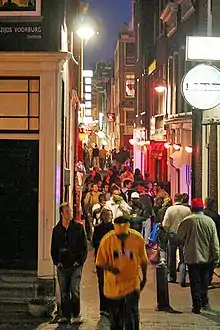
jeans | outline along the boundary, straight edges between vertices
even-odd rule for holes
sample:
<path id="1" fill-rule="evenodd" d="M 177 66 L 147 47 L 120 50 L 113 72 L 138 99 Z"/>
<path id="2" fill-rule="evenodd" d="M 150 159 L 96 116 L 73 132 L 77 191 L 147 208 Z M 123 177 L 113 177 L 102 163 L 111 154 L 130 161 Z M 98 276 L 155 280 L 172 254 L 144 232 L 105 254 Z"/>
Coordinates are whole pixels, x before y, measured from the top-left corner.
<path id="1" fill-rule="evenodd" d="M 139 330 L 139 299 L 140 295 L 139 292 L 134 292 L 120 299 L 109 299 L 110 316 L 111 322 L 111 330 Z"/>
<path id="2" fill-rule="evenodd" d="M 94 157 L 93 160 L 93 167 L 97 167 L 100 168 L 99 161 L 99 155 L 98 157 Z"/>
<path id="3" fill-rule="evenodd" d="M 206 264 L 188 264 L 188 269 L 190 281 L 191 292 L 193 307 L 195 310 L 200 311 L 201 307 L 205 307 L 208 303 L 209 302 L 208 295 L 209 276 L 210 272 L 210 264 L 208 263 Z"/>
<path id="4" fill-rule="evenodd" d="M 87 236 L 87 238 L 90 242 L 92 238 L 92 224 L 93 220 L 91 216 L 86 214 L 85 217 L 85 229 Z"/>
<path id="5" fill-rule="evenodd" d="M 176 235 L 177 234 L 169 234 L 169 240 L 168 253 L 168 257 L 169 273 L 170 281 L 176 282 L 177 276 L 177 271 L 176 256 L 177 248 L 179 249 L 180 265 L 180 283 L 181 285 L 185 285 L 186 277 L 186 267 L 184 261 L 183 245 L 178 239 Z"/>
<path id="6" fill-rule="evenodd" d="M 60 289 L 61 297 L 61 306 L 62 316 L 68 318 L 70 320 L 71 316 L 76 317 L 80 314 L 80 285 L 82 273 L 82 268 L 83 267 L 79 266 L 71 269 L 59 268 L 57 272 Z"/>
<path id="7" fill-rule="evenodd" d="M 108 304 L 108 298 L 106 298 L 103 291 L 104 287 L 104 272 L 101 268 L 97 267 L 96 268 L 98 280 L 99 295 L 100 303 L 100 312 L 107 312 L 109 311 Z"/>

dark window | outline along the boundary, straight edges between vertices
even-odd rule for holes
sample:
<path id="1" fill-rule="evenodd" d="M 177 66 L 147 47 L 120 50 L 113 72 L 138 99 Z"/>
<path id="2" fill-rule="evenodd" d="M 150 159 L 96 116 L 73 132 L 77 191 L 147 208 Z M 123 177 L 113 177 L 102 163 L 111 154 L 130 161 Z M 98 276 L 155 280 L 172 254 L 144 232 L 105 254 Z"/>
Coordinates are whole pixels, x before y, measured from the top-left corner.
<path id="1" fill-rule="evenodd" d="M 134 122 L 134 111 L 126 111 L 126 126 L 133 126 Z"/>
<path id="2" fill-rule="evenodd" d="M 38 77 L 34 78 L 30 78 L 6 77 L 0 77 L 0 130 L 9 131 L 21 131 L 28 132 L 39 131 L 40 98 L 40 80 Z"/>
<path id="3" fill-rule="evenodd" d="M 126 64 L 128 65 L 132 65 L 134 64 L 135 54 L 135 43 L 126 43 Z"/>

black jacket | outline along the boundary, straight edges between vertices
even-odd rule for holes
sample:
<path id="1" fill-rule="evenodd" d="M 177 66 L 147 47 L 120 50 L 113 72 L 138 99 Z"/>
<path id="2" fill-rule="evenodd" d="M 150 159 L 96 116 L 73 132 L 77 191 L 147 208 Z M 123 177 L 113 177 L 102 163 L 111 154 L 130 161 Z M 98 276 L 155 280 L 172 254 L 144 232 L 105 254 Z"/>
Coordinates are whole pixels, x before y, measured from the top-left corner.
<path id="1" fill-rule="evenodd" d="M 114 227 L 112 223 L 111 222 L 109 223 L 101 222 L 101 223 L 94 227 L 94 230 L 92 242 L 95 254 L 96 257 L 98 250 L 101 241 L 104 236 L 110 231 L 114 229 Z"/>
<path id="2" fill-rule="evenodd" d="M 71 268 L 76 261 L 79 265 L 83 265 L 86 259 L 87 255 L 87 240 L 85 232 L 83 226 L 75 221 L 71 221 L 69 226 L 67 230 L 63 226 L 61 220 L 54 228 L 53 230 L 51 248 L 51 254 L 53 262 L 56 266 L 58 263 L 62 263 L 64 268 Z"/>
<path id="3" fill-rule="evenodd" d="M 215 211 L 208 209 L 204 209 L 204 213 L 205 215 L 210 217 L 215 222 L 218 235 L 219 241 L 220 243 L 220 215 Z"/>

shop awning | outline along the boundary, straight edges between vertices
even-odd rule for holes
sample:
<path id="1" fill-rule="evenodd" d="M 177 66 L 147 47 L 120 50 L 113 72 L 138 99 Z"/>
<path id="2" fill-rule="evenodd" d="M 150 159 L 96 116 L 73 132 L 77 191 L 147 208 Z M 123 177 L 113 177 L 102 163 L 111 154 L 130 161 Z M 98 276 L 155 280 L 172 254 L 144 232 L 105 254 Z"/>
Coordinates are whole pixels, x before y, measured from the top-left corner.
<path id="1" fill-rule="evenodd" d="M 164 141 L 151 141 L 151 158 L 158 159 L 156 160 L 161 160 L 162 158 L 166 156 L 166 150 L 164 146 Z"/>

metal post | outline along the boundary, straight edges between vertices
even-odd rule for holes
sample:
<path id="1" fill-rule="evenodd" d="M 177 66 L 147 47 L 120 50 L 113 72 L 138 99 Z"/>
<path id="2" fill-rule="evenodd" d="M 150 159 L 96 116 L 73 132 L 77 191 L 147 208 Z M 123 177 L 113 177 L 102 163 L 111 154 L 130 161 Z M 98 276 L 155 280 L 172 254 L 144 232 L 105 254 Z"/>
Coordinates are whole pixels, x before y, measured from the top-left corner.
<path id="1" fill-rule="evenodd" d="M 207 11 L 207 36 L 210 36 L 208 37 L 212 36 L 212 22 L 213 24 L 212 19 L 212 0 L 208 0 Z"/>
<path id="2" fill-rule="evenodd" d="M 84 82 L 83 77 L 84 61 L 84 39 L 82 38 L 81 37 L 80 53 L 80 94 L 81 102 L 84 98 Z"/>

